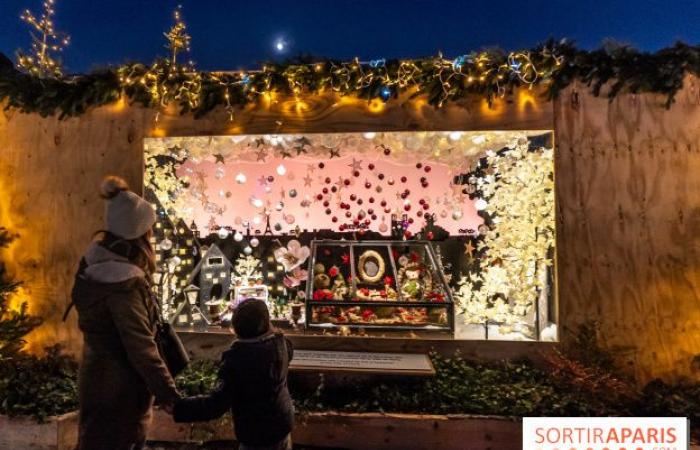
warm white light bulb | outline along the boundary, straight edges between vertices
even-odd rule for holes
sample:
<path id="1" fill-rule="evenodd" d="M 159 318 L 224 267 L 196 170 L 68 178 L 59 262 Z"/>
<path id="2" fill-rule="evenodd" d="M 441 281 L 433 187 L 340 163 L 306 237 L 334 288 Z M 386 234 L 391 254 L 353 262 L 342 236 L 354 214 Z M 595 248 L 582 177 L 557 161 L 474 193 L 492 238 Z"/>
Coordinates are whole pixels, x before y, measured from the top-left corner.
<path id="1" fill-rule="evenodd" d="M 488 205 L 488 204 L 485 199 L 479 198 L 474 202 L 474 206 L 477 211 L 481 211 L 485 209 Z"/>
<path id="2" fill-rule="evenodd" d="M 286 167 L 282 164 L 280 164 L 276 169 L 277 174 L 281 176 L 285 175 L 287 171 Z"/>
<path id="3" fill-rule="evenodd" d="M 450 140 L 454 141 L 458 141 L 462 136 L 462 132 L 457 131 L 455 132 L 451 132 L 449 135 Z"/>
<path id="4" fill-rule="evenodd" d="M 247 181 L 247 177 L 241 172 L 236 175 L 235 180 L 238 184 L 243 184 Z"/>

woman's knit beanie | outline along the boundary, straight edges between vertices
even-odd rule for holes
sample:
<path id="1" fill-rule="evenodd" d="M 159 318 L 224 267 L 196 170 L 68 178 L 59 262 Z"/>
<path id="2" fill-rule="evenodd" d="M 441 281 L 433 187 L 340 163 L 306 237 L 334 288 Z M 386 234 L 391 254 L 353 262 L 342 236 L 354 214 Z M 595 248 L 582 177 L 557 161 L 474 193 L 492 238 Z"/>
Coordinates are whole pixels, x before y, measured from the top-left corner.
<path id="1" fill-rule="evenodd" d="M 116 176 L 107 176 L 102 182 L 100 189 L 101 196 L 106 200 L 105 217 L 105 224 L 106 230 L 119 237 L 129 240 L 143 236 L 148 230 L 152 228 L 156 220 L 155 210 L 151 204 L 130 190 L 125 180 Z"/>

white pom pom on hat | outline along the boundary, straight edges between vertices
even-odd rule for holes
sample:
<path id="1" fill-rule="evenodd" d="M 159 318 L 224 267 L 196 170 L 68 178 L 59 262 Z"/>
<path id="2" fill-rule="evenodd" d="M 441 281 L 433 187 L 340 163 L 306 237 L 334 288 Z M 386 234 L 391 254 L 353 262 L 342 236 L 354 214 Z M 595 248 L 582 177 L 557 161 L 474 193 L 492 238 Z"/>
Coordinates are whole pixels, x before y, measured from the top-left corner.
<path id="1" fill-rule="evenodd" d="M 100 188 L 100 195 L 106 200 L 105 217 L 105 226 L 108 231 L 115 235 L 125 239 L 135 239 L 143 235 L 152 228 L 156 220 L 155 210 L 151 204 L 130 190 L 125 180 L 116 176 L 106 176 L 102 182 Z"/>

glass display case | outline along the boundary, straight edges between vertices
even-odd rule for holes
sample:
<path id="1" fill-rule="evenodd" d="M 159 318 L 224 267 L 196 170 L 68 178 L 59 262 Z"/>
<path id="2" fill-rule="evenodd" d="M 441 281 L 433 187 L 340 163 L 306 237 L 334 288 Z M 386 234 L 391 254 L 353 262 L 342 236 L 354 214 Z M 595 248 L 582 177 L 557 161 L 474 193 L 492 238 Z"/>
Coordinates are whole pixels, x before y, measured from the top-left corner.
<path id="1" fill-rule="evenodd" d="M 311 257 L 309 261 L 309 280 L 307 284 L 306 317 L 307 327 L 332 328 L 340 326 L 404 330 L 411 329 L 452 331 L 454 326 L 453 301 L 452 294 L 431 243 L 427 241 L 368 241 L 314 240 L 311 244 Z"/>

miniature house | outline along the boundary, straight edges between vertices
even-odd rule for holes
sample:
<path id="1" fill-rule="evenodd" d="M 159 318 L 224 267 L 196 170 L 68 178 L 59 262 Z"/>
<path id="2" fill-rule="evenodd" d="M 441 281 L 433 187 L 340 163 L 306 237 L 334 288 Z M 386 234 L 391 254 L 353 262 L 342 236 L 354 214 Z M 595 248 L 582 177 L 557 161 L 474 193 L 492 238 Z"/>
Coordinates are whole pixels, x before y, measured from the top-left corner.
<path id="1" fill-rule="evenodd" d="M 193 284 L 195 277 L 198 277 L 199 283 L 199 308 L 207 320 L 211 321 L 211 316 L 209 312 L 210 301 L 221 300 L 228 299 L 231 286 L 231 279 L 233 266 L 221 250 L 216 244 L 212 244 L 203 254 L 201 259 L 188 278 L 187 284 Z"/>

